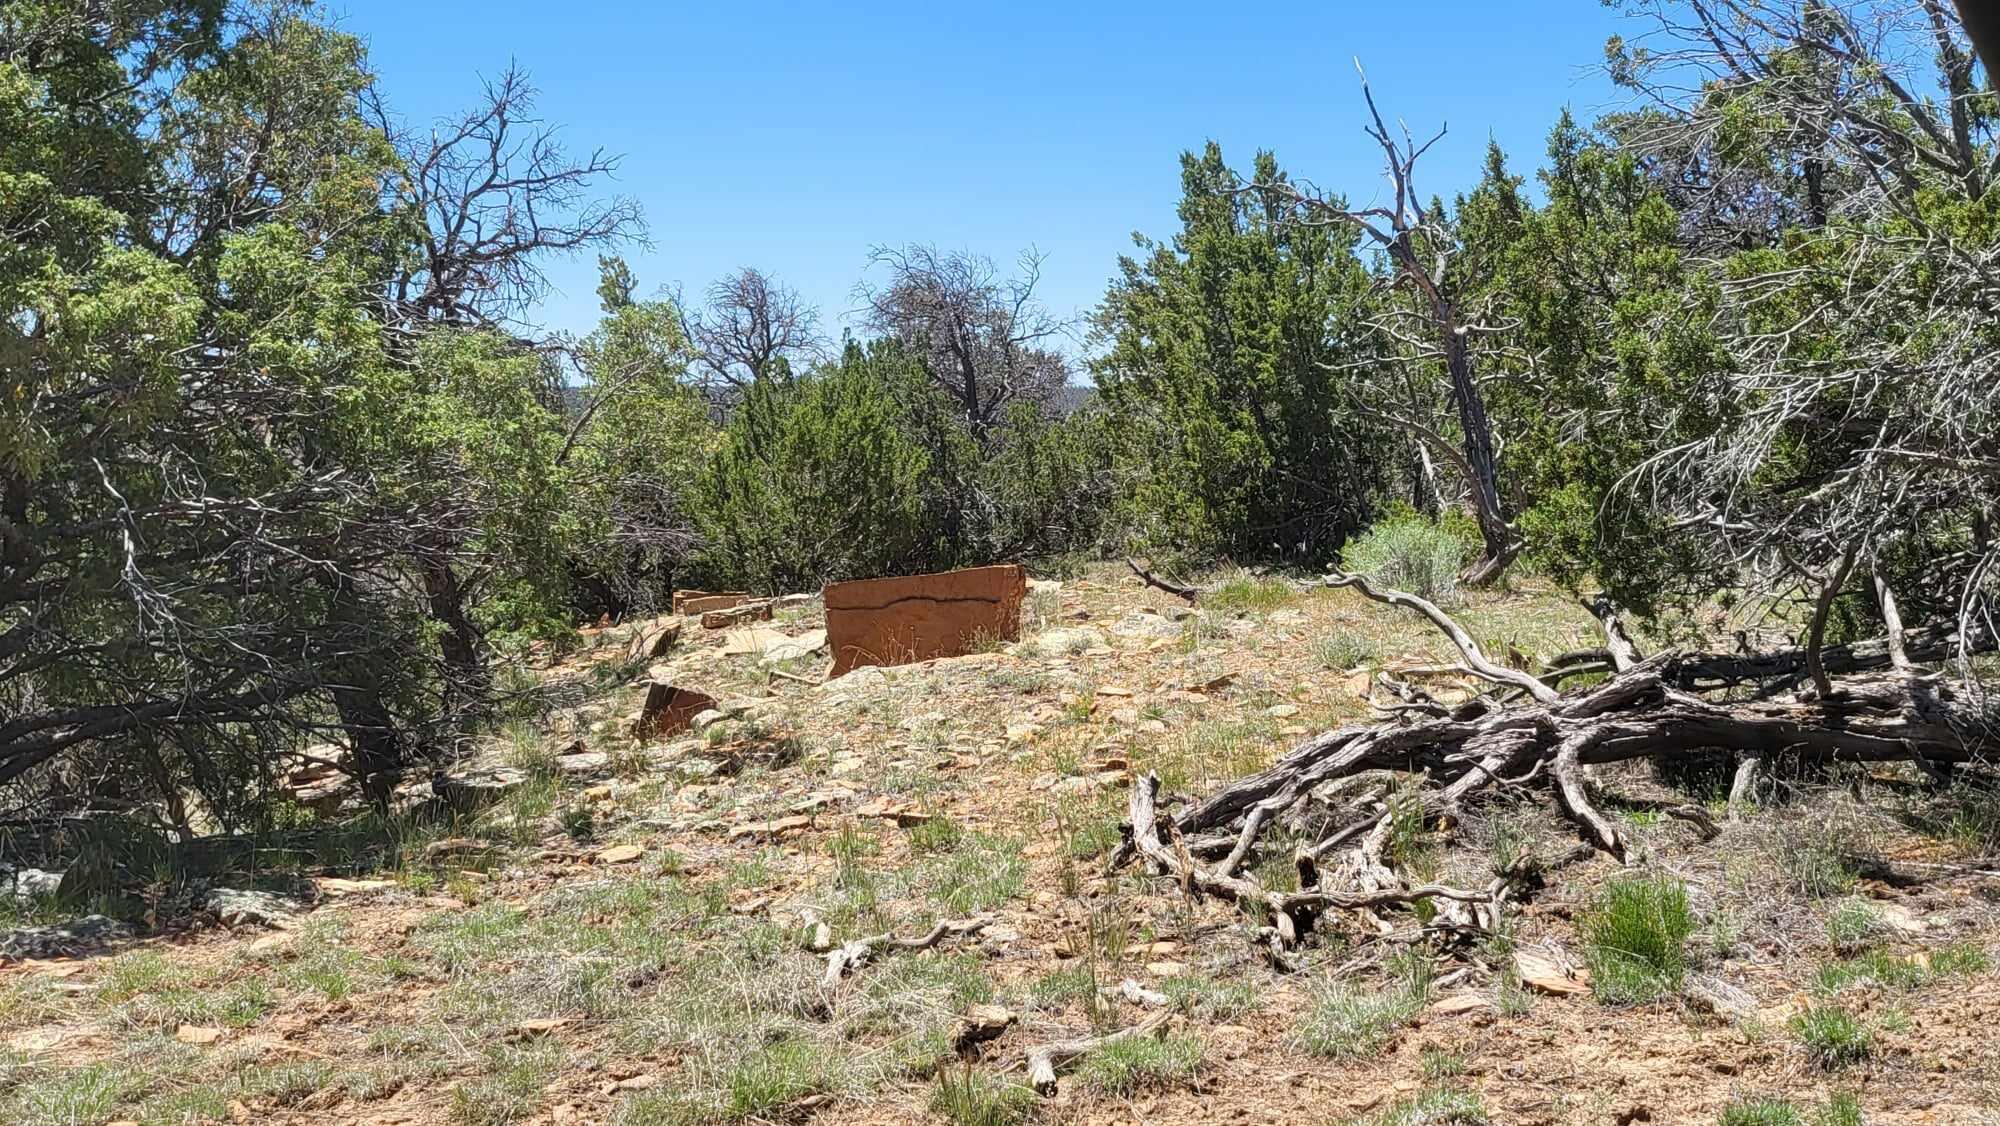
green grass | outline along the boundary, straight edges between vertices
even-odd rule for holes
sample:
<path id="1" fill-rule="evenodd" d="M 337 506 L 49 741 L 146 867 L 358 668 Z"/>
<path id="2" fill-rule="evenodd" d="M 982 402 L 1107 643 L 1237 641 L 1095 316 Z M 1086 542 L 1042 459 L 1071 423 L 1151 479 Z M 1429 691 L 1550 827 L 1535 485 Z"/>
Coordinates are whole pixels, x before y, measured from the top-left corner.
<path id="1" fill-rule="evenodd" d="M 1090 1053 L 1078 1067 L 1077 1076 L 1092 1090 L 1111 1096 L 1126 1096 L 1141 1090 L 1166 1088 L 1191 1083 L 1197 1074 L 1205 1054 L 1205 1043 L 1198 1038 L 1189 1036 L 1131 1036 L 1108 1044 Z"/>
<path id="2" fill-rule="evenodd" d="M 1771 1098 L 1740 1099 L 1726 1107 L 1717 1120 L 1717 1126 L 1806 1126 L 1806 1120 L 1794 1104 L 1786 1100 Z"/>
<path id="3" fill-rule="evenodd" d="M 1849 954 L 1864 948 L 1882 930 L 1881 913 L 1864 900 L 1848 899 L 1839 903 L 1829 912 L 1826 922 L 1826 932 L 1829 943 L 1835 950 L 1843 954 Z"/>
<path id="4" fill-rule="evenodd" d="M 1089 966 L 1082 963 L 1074 963 L 1051 971 L 1031 983 L 1026 994 L 1026 1004 L 1032 1008 L 1044 1011 L 1057 1011 L 1072 1003 L 1081 1004 L 1087 1009 L 1092 1007 L 1095 999 L 1098 983 Z"/>
<path id="5" fill-rule="evenodd" d="M 1907 991 L 1921 988 L 1939 980 L 1970 976 L 1985 972 L 1990 967 L 1990 959 L 1985 950 L 1968 941 L 1944 946 L 1928 952 L 1927 957 L 1905 956 L 1879 949 L 1865 951 L 1857 956 L 1823 964 L 1817 972 L 1814 981 L 1815 992 L 1830 996 L 1852 987 L 1874 985 L 1889 989 Z"/>
<path id="6" fill-rule="evenodd" d="M 1457 1077 L 1463 1075 L 1467 1068 L 1467 1062 L 1462 1054 L 1434 1047 L 1425 1047 L 1419 1055 L 1425 1077 L 1433 1081 Z"/>
<path id="7" fill-rule="evenodd" d="M 1444 1089 L 1432 1089 L 1393 1104 L 1373 1120 L 1375 1126 L 1486 1126 L 1494 1121 L 1478 1094 Z"/>
<path id="8" fill-rule="evenodd" d="M 103 1122 L 112 1117 L 112 1113 L 139 1085 L 139 1079 L 131 1073 L 107 1063 L 96 1063 L 56 1073 L 30 1077 L 20 1084 L 0 1108 L 0 1119 L 21 1126 L 72 1126 L 76 1124 Z"/>
<path id="9" fill-rule="evenodd" d="M 1014 1126 L 1027 1120 L 1039 1101 L 1032 1088 L 967 1067 L 946 1068 L 939 1071 L 930 1103 L 932 1112 L 955 1126 Z"/>
<path id="10" fill-rule="evenodd" d="M 1310 1054 L 1337 1059 L 1351 1059 L 1377 1052 L 1387 1045 L 1397 1031 L 1421 1013 L 1429 1001 L 1431 972 L 1427 964 L 1413 961 L 1401 968 L 1400 980 L 1383 992 L 1366 994 L 1341 981 L 1324 982 L 1315 989 L 1311 1008 L 1295 1033 L 1299 1045 Z"/>
<path id="11" fill-rule="evenodd" d="M 1261 577 L 1240 572 L 1231 576 L 1203 595 L 1202 602 L 1205 608 L 1226 614 L 1251 611 L 1266 612 L 1281 607 L 1297 597 L 1299 591 L 1283 579 Z"/>
<path id="12" fill-rule="evenodd" d="M 1850 1012 L 1837 1004 L 1809 1007 L 1790 1021 L 1790 1028 L 1805 1048 L 1808 1056 L 1816 1066 L 1824 1070 L 1835 1070 L 1867 1059 L 1872 1053 L 1872 1032 Z"/>
<path id="13" fill-rule="evenodd" d="M 1324 669 L 1331 671 L 1344 671 L 1369 664 L 1377 658 L 1378 650 L 1372 641 L 1361 635 L 1341 632 L 1322 635 L 1313 640 L 1311 647 L 1315 661 Z"/>
<path id="14" fill-rule="evenodd" d="M 483 1074 L 452 1089 L 451 1119 L 463 1126 L 499 1126 L 524 1120 L 540 1112 L 544 1090 L 556 1077 L 562 1065 L 561 1046 L 547 1039 L 519 1045 L 501 1043 L 486 1052 Z"/>
<path id="15" fill-rule="evenodd" d="M 1255 1010 L 1261 1003 L 1262 995 L 1257 988 L 1247 983 L 1222 981 L 1196 973 L 1165 979 L 1159 989 L 1178 1010 L 1194 1018 L 1206 1021 L 1232 1021 Z"/>
<path id="16" fill-rule="evenodd" d="M 1018 843 L 984 833 L 967 831 L 958 837 L 952 851 L 927 857 L 916 865 L 912 882 L 926 888 L 931 901 L 946 910 L 960 914 L 992 910 L 1021 895 L 1027 873 Z"/>
<path id="17" fill-rule="evenodd" d="M 841 1062 L 819 1045 L 803 1039 L 784 1039 L 747 1056 L 730 1069 L 725 1078 L 725 1113 L 732 1119 L 776 1117 L 791 1102 L 832 1089 Z"/>
<path id="18" fill-rule="evenodd" d="M 1678 991 L 1687 968 L 1686 944 L 1696 926 L 1683 883 L 1666 876 L 1636 876 L 1615 880 L 1605 886 L 1581 921 L 1586 961 L 1591 971 L 1591 990 L 1605 1004 L 1631 1004 L 1648 1002 Z"/>

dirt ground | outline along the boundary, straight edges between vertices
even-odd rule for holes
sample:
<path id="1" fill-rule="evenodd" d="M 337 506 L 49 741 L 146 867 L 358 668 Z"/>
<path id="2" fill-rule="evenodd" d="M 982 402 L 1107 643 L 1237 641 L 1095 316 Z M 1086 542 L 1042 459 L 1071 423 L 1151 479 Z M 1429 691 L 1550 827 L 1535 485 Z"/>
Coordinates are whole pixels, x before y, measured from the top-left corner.
<path id="1" fill-rule="evenodd" d="M 373 818 L 336 849 L 269 855 L 270 874 L 305 878 L 312 902 L 268 922 L 172 930 L 81 959 L 33 959 L 0 968 L 0 1121 L 30 1123 L 158 1122 L 561 1123 L 807 1122 L 2000 1123 L 2000 984 L 1989 967 L 2000 935 L 2000 802 L 1969 788 L 1941 794 L 1885 771 L 1796 780 L 1711 841 L 1690 824 L 1631 806 L 1632 866 L 1588 850 L 1532 787 L 1447 824 L 1413 824 L 1402 858 L 1445 881 L 1484 885 L 1500 843 L 1541 860 L 1503 934 L 1453 939 L 1406 912 L 1326 919 L 1285 974 L 1248 939 L 1255 921 L 1131 866 L 1106 872 L 1134 775 L 1157 772 L 1168 795 L 1199 796 L 1330 725 L 1369 717 L 1372 672 L 1440 664 L 1450 651 L 1425 623 L 1352 594 L 1241 575 L 1223 581 L 1198 612 L 1107 567 L 1032 592 L 1021 641 L 968 656 L 820 681 L 826 654 L 766 660 L 756 649 L 819 625 L 816 603 L 784 611 L 759 634 L 687 626 L 678 645 L 650 667 L 623 659 L 638 622 L 591 631 L 584 651 L 521 671 L 522 712 L 485 741 L 472 773 L 496 783 L 497 803 L 445 823 Z M 1611 885 L 1637 876 L 1686 889 L 1686 977 L 1734 986 L 1736 1005 L 1704 1003 L 1683 987 L 1641 1004 L 1600 1001 L 1580 975 L 1538 985 L 1519 960 L 1587 965 L 1586 924 Z M 1467 595 L 1454 609 L 1484 645 L 1532 662 L 1596 640 L 1586 612 L 1527 579 L 1508 593 Z M 641 744 L 629 732 L 651 678 L 713 695 L 728 714 L 699 732 Z M 1131 1026 L 1162 1010 L 1161 1034 L 1081 1058 L 1046 1098 L 1021 1088 L 1032 1045 Z M 926 950 L 884 950 L 828 988 L 813 937 L 921 936 L 939 922 L 966 923 Z M 1611 795 L 1719 802 L 1715 778 L 1663 779 L 1638 766 L 1598 779 Z M 977 1005 L 1006 1010 L 998 1036 L 955 1052 L 960 1018 Z M 1811 1022 L 1834 1010 L 1852 1024 L 1830 1039 Z M 1472 688 L 1443 677 L 1429 684 L 1446 698 Z"/>

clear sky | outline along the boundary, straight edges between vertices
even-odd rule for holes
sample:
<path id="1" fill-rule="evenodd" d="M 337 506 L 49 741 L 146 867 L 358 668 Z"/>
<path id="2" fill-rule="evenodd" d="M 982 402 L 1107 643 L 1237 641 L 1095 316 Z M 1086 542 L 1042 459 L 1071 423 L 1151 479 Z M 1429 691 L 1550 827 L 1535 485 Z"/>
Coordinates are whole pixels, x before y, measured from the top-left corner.
<path id="1" fill-rule="evenodd" d="M 1425 133 L 1447 124 L 1450 132 L 1419 168 L 1421 190 L 1448 197 L 1474 181 L 1488 136 L 1498 139 L 1521 172 L 1539 163 L 1548 129 L 1565 104 L 1586 121 L 1622 103 L 1597 68 L 1607 35 L 1627 28 L 1596 0 L 1509 0 L 1258 5 L 1118 2 L 755 4 L 566 0 L 328 0 L 342 27 L 365 38 L 392 103 L 416 124 L 474 103 L 481 78 L 518 59 L 542 91 L 540 110 L 574 148 L 601 147 L 624 156 L 615 189 L 644 205 L 651 243 L 627 252 L 646 292 L 677 283 L 692 297 L 715 278 L 747 264 L 777 275 L 823 309 L 823 326 L 837 337 L 872 244 L 922 242 L 983 253 L 1004 264 L 1029 245 L 1046 254 L 1041 293 L 1058 315 L 1082 314 L 1099 300 L 1135 230 L 1164 239 L 1175 229 L 1179 153 L 1215 138 L 1238 169 L 1269 147 L 1287 170 L 1361 201 L 1382 185 L 1379 153 L 1360 130 L 1366 117 L 1352 60 L 1361 59 L 1383 110 Z M 587 330 L 596 318 L 594 259 L 561 264 L 540 320 L 551 328 Z"/>

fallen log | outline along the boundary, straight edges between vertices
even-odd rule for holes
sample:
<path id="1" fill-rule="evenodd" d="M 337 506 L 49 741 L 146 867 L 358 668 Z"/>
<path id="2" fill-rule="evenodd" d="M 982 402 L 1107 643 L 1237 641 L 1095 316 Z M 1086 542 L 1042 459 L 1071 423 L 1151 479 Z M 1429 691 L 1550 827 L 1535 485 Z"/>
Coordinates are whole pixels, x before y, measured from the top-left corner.
<path id="1" fill-rule="evenodd" d="M 1292 945 L 1330 908 L 1363 911 L 1433 899 L 1471 917 L 1460 921 L 1489 926 L 1507 887 L 1504 878 L 1482 892 L 1406 884 L 1383 860 L 1383 844 L 1396 806 L 1385 800 L 1355 802 L 1335 792 L 1352 778 L 1373 773 L 1401 779 L 1419 795 L 1426 820 L 1457 819 L 1464 806 L 1494 792 L 1539 785 L 1592 846 L 1625 861 L 1630 841 L 1600 809 L 1585 768 L 1640 759 L 1666 760 L 1732 750 L 1764 770 L 1799 763 L 1911 761 L 1928 770 L 1968 761 L 1993 748 L 1996 708 L 1977 693 L 1962 693 L 1945 678 L 1904 672 L 1840 677 L 1824 697 L 1710 701 L 1677 686 L 1675 653 L 1642 660 L 1627 638 L 1606 655 L 1606 663 L 1625 666 L 1600 683 L 1564 694 L 1528 673 L 1488 661 L 1467 632 L 1436 606 L 1405 592 L 1379 590 L 1353 576 L 1332 576 L 1328 585 L 1353 587 L 1371 599 L 1416 610 L 1431 620 L 1461 653 L 1460 671 L 1510 690 L 1512 702 L 1473 701 L 1445 712 L 1402 712 L 1377 722 L 1352 724 L 1310 737 L 1268 768 L 1228 784 L 1169 818 L 1156 811 L 1158 781 L 1148 776 L 1132 786 L 1126 842 L 1113 856 L 1114 867 L 1138 855 L 1157 873 L 1175 878 L 1189 893 L 1227 898 L 1267 918 L 1283 945 Z M 1241 870 L 1264 848 L 1263 833 L 1280 824 L 1310 842 L 1295 851 L 1301 891 L 1272 891 Z M 1660 811 L 1695 822 L 1706 839 L 1719 831 L 1704 811 L 1675 806 Z M 1209 856 L 1228 837 L 1235 838 L 1219 863 L 1203 864 L 1182 842 L 1200 840 Z"/>

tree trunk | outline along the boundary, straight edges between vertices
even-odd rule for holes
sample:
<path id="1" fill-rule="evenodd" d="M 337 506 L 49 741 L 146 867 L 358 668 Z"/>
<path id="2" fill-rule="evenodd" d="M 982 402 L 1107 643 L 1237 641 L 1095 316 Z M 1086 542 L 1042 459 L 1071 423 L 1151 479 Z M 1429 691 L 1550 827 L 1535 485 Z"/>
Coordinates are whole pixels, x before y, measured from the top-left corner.
<path id="1" fill-rule="evenodd" d="M 1498 581 L 1518 552 L 1518 543 L 1503 506 L 1498 481 L 1498 466 L 1491 424 L 1474 377 L 1467 334 L 1461 332 L 1449 305 L 1441 302 L 1437 317 L 1455 404 L 1462 429 L 1466 464 L 1470 467 L 1469 485 L 1482 541 L 1483 556 L 1466 571 L 1463 580 L 1478 587 Z"/>

